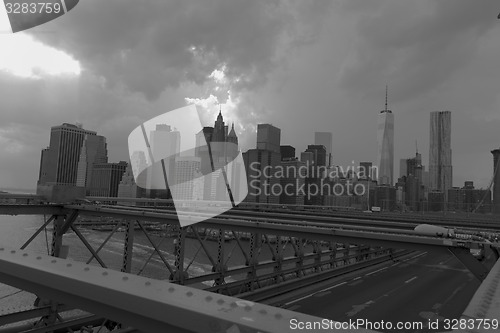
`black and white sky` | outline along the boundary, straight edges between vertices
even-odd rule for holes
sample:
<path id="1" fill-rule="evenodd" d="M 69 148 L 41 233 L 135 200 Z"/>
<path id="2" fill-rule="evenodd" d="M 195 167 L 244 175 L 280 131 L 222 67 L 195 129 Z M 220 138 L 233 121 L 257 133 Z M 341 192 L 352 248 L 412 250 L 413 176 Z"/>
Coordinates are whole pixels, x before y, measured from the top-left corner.
<path id="1" fill-rule="evenodd" d="M 0 35 L 0 187 L 35 189 L 39 170 L 40 150 L 49 144 L 50 126 L 76 122 L 107 137 L 110 161 L 128 160 L 127 137 L 133 129 L 150 118 L 194 102 L 202 109 L 202 125 L 212 126 L 221 105 L 225 122 L 234 123 L 243 150 L 255 147 L 257 123 L 270 123 L 282 129 L 282 144 L 294 145 L 299 153 L 313 143 L 315 130 L 333 132 L 333 158 L 335 164 L 346 166 L 363 161 L 376 161 L 377 114 L 385 105 L 385 85 L 389 85 L 389 107 L 395 114 L 395 174 L 399 176 L 399 159 L 414 156 L 416 141 L 427 165 L 429 148 L 429 112 L 440 110 L 452 111 L 452 147 L 455 186 L 462 186 L 465 180 L 473 180 L 478 188 L 487 186 L 493 171 L 491 150 L 500 146 L 500 22 L 497 18 L 500 8 L 498 0 L 196 0 L 83 0 L 67 15 L 26 32 Z M 7 17 L 0 17 L 1 25 Z"/>

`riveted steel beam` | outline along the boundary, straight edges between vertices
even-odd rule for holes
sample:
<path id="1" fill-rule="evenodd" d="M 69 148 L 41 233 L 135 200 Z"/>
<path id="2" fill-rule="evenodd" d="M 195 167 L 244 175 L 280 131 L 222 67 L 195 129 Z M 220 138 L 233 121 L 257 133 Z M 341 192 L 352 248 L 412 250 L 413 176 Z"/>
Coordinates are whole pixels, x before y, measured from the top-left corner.
<path id="1" fill-rule="evenodd" d="M 173 284 L 165 281 L 159 281 L 62 259 L 20 251 L 0 248 L 0 282 L 61 301 L 65 303 L 130 326 L 144 332 L 292 332 L 290 324 L 292 320 L 303 322 L 322 322 L 321 318 L 311 316 L 248 301 Z M 367 330 L 359 329 L 355 332 L 372 332 Z M 349 332 L 354 330 L 345 329 L 338 332 Z"/>

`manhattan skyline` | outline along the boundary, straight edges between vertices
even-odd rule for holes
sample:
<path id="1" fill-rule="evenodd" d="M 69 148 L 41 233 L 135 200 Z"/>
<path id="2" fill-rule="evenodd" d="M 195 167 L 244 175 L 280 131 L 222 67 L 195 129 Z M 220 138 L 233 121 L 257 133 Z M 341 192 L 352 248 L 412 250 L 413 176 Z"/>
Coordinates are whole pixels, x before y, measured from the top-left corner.
<path id="1" fill-rule="evenodd" d="M 500 104 L 498 89 L 500 46 L 500 26 L 497 19 L 498 5 L 497 1 L 484 1 L 480 7 L 466 0 L 437 2 L 431 1 L 353 1 L 284 3 L 270 11 L 265 2 L 229 2 L 222 1 L 170 3 L 162 1 L 152 1 L 139 9 L 137 3 L 111 0 L 106 2 L 85 1 L 64 17 L 23 33 L 0 36 L 3 52 L 0 64 L 0 89 L 2 96 L 0 135 L 0 188 L 34 188 L 37 180 L 40 151 L 49 144 L 47 130 L 57 124 L 78 122 L 107 138 L 110 160 L 119 161 L 127 158 L 127 135 L 138 124 L 155 116 L 193 102 L 202 107 L 202 126 L 210 126 L 221 108 L 227 125 L 234 123 L 242 150 L 252 148 L 256 138 L 256 126 L 260 123 L 273 124 L 282 130 L 282 143 L 292 145 L 299 153 L 314 143 L 314 132 L 332 132 L 333 164 L 350 165 L 352 160 L 377 162 L 376 128 L 377 110 L 382 105 L 385 85 L 391 86 L 391 108 L 397 111 L 394 138 L 394 156 L 396 161 L 413 156 L 415 140 L 422 147 L 429 147 L 429 113 L 438 110 L 453 111 L 453 184 L 460 184 L 470 179 L 479 187 L 487 187 L 492 174 L 490 150 L 499 148 Z M 430 165 L 427 150 L 422 148 L 423 165 Z M 127 21 L 116 15 L 117 10 L 127 15 Z M 187 10 L 195 3 L 196 10 Z M 208 27 L 202 22 L 214 22 Z"/>

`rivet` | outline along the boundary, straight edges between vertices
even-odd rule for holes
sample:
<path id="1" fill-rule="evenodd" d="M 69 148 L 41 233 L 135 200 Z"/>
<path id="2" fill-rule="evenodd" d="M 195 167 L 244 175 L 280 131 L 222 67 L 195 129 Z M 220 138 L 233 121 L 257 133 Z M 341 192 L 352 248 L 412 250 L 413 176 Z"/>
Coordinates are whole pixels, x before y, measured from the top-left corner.
<path id="1" fill-rule="evenodd" d="M 205 300 L 209 302 L 213 300 L 213 297 L 211 296 L 207 296 L 206 295 Z"/>
<path id="2" fill-rule="evenodd" d="M 145 284 L 146 286 L 150 286 L 151 284 L 151 282 L 150 281 L 146 281 Z"/>
<path id="3" fill-rule="evenodd" d="M 27 257 L 28 255 L 29 254 L 25 253 L 24 252 L 23 257 Z"/>
<path id="4" fill-rule="evenodd" d="M 193 296 L 193 292 L 189 291 L 185 294 L 189 297 Z"/>
<path id="5" fill-rule="evenodd" d="M 223 304 L 224 302 L 224 300 L 222 299 L 220 299 L 218 300 L 217 301 L 218 304 Z"/>
<path id="6" fill-rule="evenodd" d="M 70 267 L 73 265 L 70 263 L 69 263 L 65 266 Z"/>
<path id="7" fill-rule="evenodd" d="M 88 271 L 91 269 L 88 267 L 86 267 L 85 266 L 84 271 Z"/>
<path id="8" fill-rule="evenodd" d="M 106 271 L 102 273 L 103 276 L 107 276 L 108 275 L 108 271 L 107 273 Z"/>
<path id="9" fill-rule="evenodd" d="M 267 311 L 265 309 L 261 309 L 260 311 L 259 309 L 259 313 L 265 315 L 267 314 Z"/>
<path id="10" fill-rule="evenodd" d="M 37 260 L 41 260 L 43 258 L 41 256 L 37 256 L 36 258 Z"/>
<path id="11" fill-rule="evenodd" d="M 11 251 L 9 252 L 13 254 L 17 252 L 15 250 L 11 250 Z"/>
<path id="12" fill-rule="evenodd" d="M 230 305 L 230 306 L 234 308 L 238 306 L 237 305 L 235 302 L 231 302 Z"/>
<path id="13" fill-rule="evenodd" d="M 275 316 L 276 319 L 281 319 L 283 317 L 280 313 L 276 313 Z"/>
<path id="14" fill-rule="evenodd" d="M 54 259 L 55 260 L 51 260 L 51 263 L 56 263 L 58 261 Z"/>
<path id="15" fill-rule="evenodd" d="M 127 276 L 123 276 L 122 279 L 124 281 L 128 280 L 129 278 Z"/>
<path id="16" fill-rule="evenodd" d="M 171 292 L 175 291 L 175 288 L 174 287 L 170 287 L 169 286 L 168 291 Z"/>

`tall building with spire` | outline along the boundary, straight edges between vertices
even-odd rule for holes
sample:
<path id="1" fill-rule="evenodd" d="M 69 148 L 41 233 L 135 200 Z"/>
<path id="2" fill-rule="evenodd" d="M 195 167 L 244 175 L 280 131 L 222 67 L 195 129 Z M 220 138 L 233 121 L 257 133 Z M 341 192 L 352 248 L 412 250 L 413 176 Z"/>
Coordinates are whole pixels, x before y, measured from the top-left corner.
<path id="1" fill-rule="evenodd" d="M 227 195 L 227 191 L 225 177 L 231 185 L 237 183 L 233 180 L 238 178 L 241 173 L 240 166 L 236 164 L 231 168 L 226 168 L 227 164 L 235 159 L 239 153 L 238 140 L 233 124 L 228 134 L 228 126 L 225 124 L 221 108 L 213 127 L 204 127 L 200 132 L 196 134 L 196 143 L 195 156 L 200 159 L 200 173 L 203 175 L 212 174 L 204 179 L 204 183 L 199 186 L 203 192 L 203 199 L 208 200 L 223 200 Z M 225 168 L 225 175 L 224 175 L 221 168 Z M 237 189 L 232 190 L 237 191 Z"/>
<path id="2" fill-rule="evenodd" d="M 378 154 L 378 181 L 379 185 L 393 185 L 394 165 L 394 116 L 391 110 L 388 109 L 387 96 L 388 89 L 386 85 L 386 90 L 385 109 L 381 111 L 378 116 L 378 128 L 377 132 Z"/>
<path id="3" fill-rule="evenodd" d="M 224 123 L 222 114 L 220 108 L 220 111 L 214 125 L 214 130 L 213 132 L 211 141 L 216 142 L 225 142 L 226 140 L 227 128 Z"/>
<path id="4" fill-rule="evenodd" d="M 453 186 L 452 181 L 452 161 L 451 138 L 451 111 L 436 111 L 430 113 L 430 135 L 429 158 L 429 172 L 430 182 L 429 186 L 431 191 L 436 191 L 444 193 L 446 202 L 448 190 Z"/>

